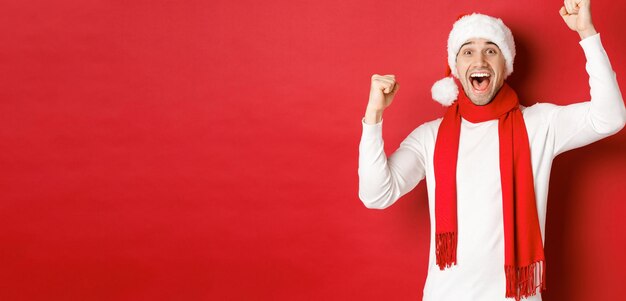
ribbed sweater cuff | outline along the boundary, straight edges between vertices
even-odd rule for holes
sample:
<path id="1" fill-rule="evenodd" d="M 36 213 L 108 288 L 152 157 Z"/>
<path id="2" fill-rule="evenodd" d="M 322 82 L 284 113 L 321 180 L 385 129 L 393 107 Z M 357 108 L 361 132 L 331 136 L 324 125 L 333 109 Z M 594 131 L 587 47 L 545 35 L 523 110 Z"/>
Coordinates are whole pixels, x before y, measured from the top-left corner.
<path id="1" fill-rule="evenodd" d="M 579 41 L 579 43 L 583 49 L 586 57 L 587 61 L 603 59 L 605 55 L 600 36 L 600 32 L 596 34 L 588 37 L 584 39 Z"/>
<path id="2" fill-rule="evenodd" d="M 369 139 L 368 140 L 374 139 L 378 139 L 382 138 L 382 125 L 383 121 L 382 120 L 379 122 L 375 124 L 369 124 L 365 123 L 364 118 L 360 121 L 362 121 L 362 126 L 363 128 L 361 140 Z"/>

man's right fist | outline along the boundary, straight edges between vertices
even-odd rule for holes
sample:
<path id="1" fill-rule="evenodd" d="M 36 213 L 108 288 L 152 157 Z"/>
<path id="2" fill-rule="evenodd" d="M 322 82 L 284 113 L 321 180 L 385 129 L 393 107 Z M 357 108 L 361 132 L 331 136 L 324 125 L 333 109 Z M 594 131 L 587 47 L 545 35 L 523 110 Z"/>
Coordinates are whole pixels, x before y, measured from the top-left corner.
<path id="1" fill-rule="evenodd" d="M 368 110 L 374 110 L 380 112 L 380 113 L 390 105 L 395 95 L 399 88 L 399 84 L 396 82 L 395 75 L 382 75 L 374 74 L 371 79 L 371 85 L 368 106 Z"/>

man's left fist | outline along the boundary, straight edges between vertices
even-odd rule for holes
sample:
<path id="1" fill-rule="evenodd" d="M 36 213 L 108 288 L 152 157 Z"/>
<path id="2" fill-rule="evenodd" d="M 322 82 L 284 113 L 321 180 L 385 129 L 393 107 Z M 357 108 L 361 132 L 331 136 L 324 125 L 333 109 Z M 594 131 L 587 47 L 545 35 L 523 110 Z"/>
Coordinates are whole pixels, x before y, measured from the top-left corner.
<path id="1" fill-rule="evenodd" d="M 560 10 L 559 13 L 568 27 L 572 30 L 578 32 L 582 39 L 597 33 L 592 22 L 590 4 L 590 0 L 565 0 L 563 5 Z"/>

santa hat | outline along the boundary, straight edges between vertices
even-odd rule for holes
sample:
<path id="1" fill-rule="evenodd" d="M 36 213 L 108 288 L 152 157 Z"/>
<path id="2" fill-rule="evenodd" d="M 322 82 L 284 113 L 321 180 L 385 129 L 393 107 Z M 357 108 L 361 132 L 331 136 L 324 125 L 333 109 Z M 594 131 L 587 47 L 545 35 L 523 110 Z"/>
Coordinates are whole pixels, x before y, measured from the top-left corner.
<path id="1" fill-rule="evenodd" d="M 472 14 L 463 16 L 457 20 L 454 24 L 447 41 L 448 67 L 447 77 L 436 82 L 432 87 L 431 91 L 433 99 L 445 106 L 450 106 L 457 99 L 459 91 L 453 77 L 449 76 L 451 72 L 451 75 L 458 79 L 459 75 L 456 69 L 456 59 L 458 52 L 463 44 L 472 38 L 484 38 L 496 44 L 499 48 L 505 59 L 505 80 L 513 71 L 513 65 L 515 54 L 515 45 L 512 33 L 508 27 L 503 23 L 501 19 L 477 13 Z"/>

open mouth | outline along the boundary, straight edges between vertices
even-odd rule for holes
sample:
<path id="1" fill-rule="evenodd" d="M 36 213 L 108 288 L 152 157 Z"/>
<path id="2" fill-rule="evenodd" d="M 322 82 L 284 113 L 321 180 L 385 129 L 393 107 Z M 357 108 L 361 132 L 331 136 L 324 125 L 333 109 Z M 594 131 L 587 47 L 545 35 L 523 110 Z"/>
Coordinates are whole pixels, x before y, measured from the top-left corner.
<path id="1" fill-rule="evenodd" d="M 487 72 L 475 72 L 471 74 L 470 75 L 470 81 L 473 89 L 475 93 L 481 94 L 486 92 L 488 89 L 491 79 L 491 75 Z"/>

